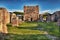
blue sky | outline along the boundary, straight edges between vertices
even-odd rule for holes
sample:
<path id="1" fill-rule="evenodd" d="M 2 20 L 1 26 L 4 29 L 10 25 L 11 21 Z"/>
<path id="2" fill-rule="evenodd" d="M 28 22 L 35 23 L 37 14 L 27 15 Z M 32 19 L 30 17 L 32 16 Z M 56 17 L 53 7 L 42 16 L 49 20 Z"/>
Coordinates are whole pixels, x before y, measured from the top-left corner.
<path id="1" fill-rule="evenodd" d="M 39 13 L 42 13 L 47 12 L 52 13 L 56 11 L 59 11 L 60 9 L 60 0 L 0 0 L 0 7 L 8 8 L 6 9 L 9 11 L 19 11 L 23 12 L 24 7 L 23 9 L 24 5 L 31 6 L 39 5 Z"/>

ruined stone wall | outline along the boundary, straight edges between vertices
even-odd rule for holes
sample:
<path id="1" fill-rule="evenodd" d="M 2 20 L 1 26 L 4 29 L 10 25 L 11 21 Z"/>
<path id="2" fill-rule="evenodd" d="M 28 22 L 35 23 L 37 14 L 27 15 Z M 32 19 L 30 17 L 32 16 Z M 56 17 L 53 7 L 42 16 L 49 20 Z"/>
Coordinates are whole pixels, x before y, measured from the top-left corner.
<path id="1" fill-rule="evenodd" d="M 3 33 L 7 33 L 7 28 L 6 24 L 10 22 L 10 17 L 8 11 L 4 8 L 0 8 L 0 31 Z"/>
<path id="2" fill-rule="evenodd" d="M 24 6 L 24 20 L 29 21 L 35 21 L 39 19 L 39 6 Z"/>
<path id="3" fill-rule="evenodd" d="M 17 14 L 12 13 L 11 20 L 12 26 L 19 26 L 19 20 L 17 16 L 15 15 Z"/>
<path id="4" fill-rule="evenodd" d="M 51 15 L 51 21 L 55 21 L 55 14 L 53 15 Z"/>
<path id="5" fill-rule="evenodd" d="M 57 22 L 58 20 L 59 18 L 60 20 L 60 11 L 57 11 L 53 13 L 51 17 L 53 19 L 51 20 Z"/>
<path id="6" fill-rule="evenodd" d="M 0 33 L 2 30 L 2 12 L 1 11 L 3 10 L 0 10 Z"/>
<path id="7" fill-rule="evenodd" d="M 43 22 L 43 15 L 41 14 L 39 14 L 39 21 Z"/>

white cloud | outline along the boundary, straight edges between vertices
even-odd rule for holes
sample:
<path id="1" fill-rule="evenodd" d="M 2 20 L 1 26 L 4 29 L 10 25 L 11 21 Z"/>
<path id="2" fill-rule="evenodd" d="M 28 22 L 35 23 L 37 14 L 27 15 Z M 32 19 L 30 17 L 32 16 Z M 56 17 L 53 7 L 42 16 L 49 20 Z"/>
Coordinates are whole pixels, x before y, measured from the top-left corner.
<path id="1" fill-rule="evenodd" d="M 40 14 L 44 14 L 42 13 L 49 12 L 50 14 L 51 10 L 43 10 L 45 11 L 40 11 Z"/>
<path id="2" fill-rule="evenodd" d="M 47 10 L 39 11 L 40 14 L 42 14 L 46 12 L 49 12 L 51 14 L 57 11 L 60 11 L 60 9 L 51 10 L 49 9 Z M 13 10 L 9 10 L 9 12 L 13 12 L 16 11 L 21 12 L 25 12 L 22 10 L 11 9 Z"/>
<path id="3" fill-rule="evenodd" d="M 51 14 L 52 14 L 57 11 L 60 11 L 60 9 L 51 10 L 49 9 L 50 10 L 45 10 L 38 12 L 41 14 L 45 13 L 46 12 L 50 13 Z"/>
<path id="4" fill-rule="evenodd" d="M 10 12 L 14 12 L 15 11 L 19 12 L 23 12 L 23 10 L 19 10 L 13 9 L 8 11 Z"/>
<path id="5" fill-rule="evenodd" d="M 29 3 L 31 4 L 27 4 L 24 6 L 35 6 L 39 4 L 33 4 Z"/>

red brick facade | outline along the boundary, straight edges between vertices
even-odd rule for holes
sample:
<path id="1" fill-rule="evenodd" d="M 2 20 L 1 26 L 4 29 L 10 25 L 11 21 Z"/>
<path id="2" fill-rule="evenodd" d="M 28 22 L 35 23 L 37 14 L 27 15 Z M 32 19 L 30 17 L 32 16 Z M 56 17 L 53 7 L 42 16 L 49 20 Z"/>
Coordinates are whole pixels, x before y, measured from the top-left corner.
<path id="1" fill-rule="evenodd" d="M 27 21 L 37 21 L 39 18 L 39 6 L 24 6 L 24 20 Z"/>

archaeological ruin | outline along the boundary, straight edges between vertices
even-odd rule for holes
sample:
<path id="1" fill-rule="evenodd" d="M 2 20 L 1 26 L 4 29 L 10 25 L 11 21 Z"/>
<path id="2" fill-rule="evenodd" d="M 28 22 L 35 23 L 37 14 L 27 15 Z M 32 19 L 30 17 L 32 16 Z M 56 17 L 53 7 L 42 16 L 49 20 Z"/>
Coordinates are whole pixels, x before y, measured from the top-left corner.
<path id="1" fill-rule="evenodd" d="M 0 8 L 0 32 L 5 33 L 9 32 L 7 31 L 7 27 L 6 24 L 10 22 L 10 15 L 8 11 L 4 8 Z"/>
<path id="2" fill-rule="evenodd" d="M 12 26 L 19 26 L 19 20 L 17 16 L 15 15 L 17 14 L 12 13 L 11 16 L 11 22 Z"/>
<path id="3" fill-rule="evenodd" d="M 37 21 L 39 18 L 39 6 L 24 6 L 24 21 Z"/>
<path id="4" fill-rule="evenodd" d="M 6 24 L 7 25 L 9 22 L 10 24 L 11 22 L 12 26 L 19 26 L 19 24 L 20 24 L 24 21 L 38 21 L 41 20 L 39 21 L 44 22 L 44 20 L 48 22 L 52 21 L 56 22 L 57 20 L 58 25 L 60 25 L 59 21 L 60 23 L 60 11 L 57 11 L 52 14 L 45 15 L 46 17 L 47 18 L 42 17 L 45 16 L 43 14 L 39 14 L 39 6 L 24 6 L 24 15 L 16 15 L 15 13 L 11 12 L 12 13 L 8 12 L 5 8 L 0 8 L 0 32 L 4 33 L 8 33 L 7 28 Z"/>

